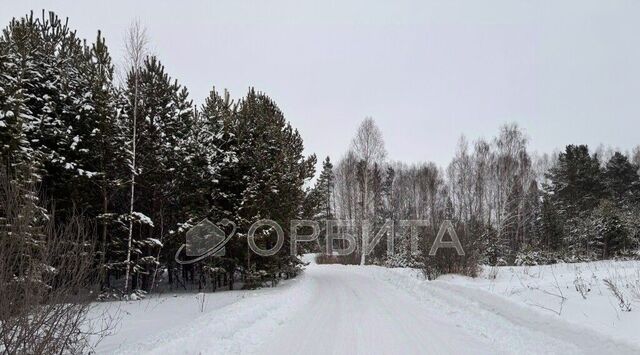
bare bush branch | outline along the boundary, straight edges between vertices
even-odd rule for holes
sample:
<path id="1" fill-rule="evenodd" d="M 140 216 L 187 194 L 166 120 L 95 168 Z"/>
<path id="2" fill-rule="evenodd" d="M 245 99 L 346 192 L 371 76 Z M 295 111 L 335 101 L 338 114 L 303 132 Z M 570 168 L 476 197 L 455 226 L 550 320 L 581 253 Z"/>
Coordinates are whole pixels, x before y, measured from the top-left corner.
<path id="1" fill-rule="evenodd" d="M 102 329 L 94 330 L 87 316 L 92 298 L 91 287 L 95 281 L 93 270 L 94 243 L 91 237 L 92 226 L 80 216 L 74 216 L 66 223 L 59 226 L 54 225 L 54 216 L 48 215 L 36 193 L 33 185 L 26 185 L 2 171 L 0 175 L 0 349 L 5 353 L 47 354 L 60 353 L 83 353 L 92 347 L 88 336 L 105 333 L 111 326 L 107 323 Z"/>

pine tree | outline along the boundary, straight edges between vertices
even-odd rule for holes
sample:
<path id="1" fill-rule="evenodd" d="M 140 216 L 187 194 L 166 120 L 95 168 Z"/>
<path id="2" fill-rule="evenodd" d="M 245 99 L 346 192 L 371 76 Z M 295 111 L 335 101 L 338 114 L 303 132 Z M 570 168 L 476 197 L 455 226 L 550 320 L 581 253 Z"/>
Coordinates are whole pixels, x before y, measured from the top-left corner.
<path id="1" fill-rule="evenodd" d="M 637 166 L 630 163 L 627 157 L 619 152 L 615 152 L 606 165 L 603 174 L 603 180 L 606 191 L 606 199 L 601 201 L 600 205 L 594 214 L 594 219 L 597 223 L 595 230 L 597 234 L 598 246 L 602 249 L 601 256 L 606 259 L 615 254 L 625 253 L 637 246 L 638 210 L 640 206 L 640 178 L 637 173 Z"/>
<path id="2" fill-rule="evenodd" d="M 607 193 L 610 198 L 621 206 L 625 205 L 628 206 L 640 202 L 640 178 L 637 173 L 638 168 L 629 162 L 628 158 L 623 154 L 616 152 L 607 163 L 603 175 L 603 182 Z"/>
<path id="3" fill-rule="evenodd" d="M 136 187 L 135 209 L 129 218 L 135 228 L 132 240 L 131 256 L 132 288 L 149 289 L 158 265 L 158 248 L 162 247 L 161 241 L 170 230 L 183 219 L 178 213 L 180 204 L 178 186 L 185 184 L 180 181 L 182 168 L 188 152 L 186 146 L 193 119 L 192 105 L 184 88 L 170 78 L 157 58 L 153 56 L 146 58 L 138 74 L 133 70 L 129 71 L 127 91 L 129 102 L 127 117 L 134 117 L 134 111 L 137 107 L 135 126 L 131 123 L 127 136 L 134 136 L 132 129 L 136 131 L 135 171 Z M 136 105 L 131 104 L 137 101 Z"/>
<path id="4" fill-rule="evenodd" d="M 114 204 L 113 200 L 123 187 L 123 176 L 119 173 L 126 170 L 125 165 L 126 158 L 125 141 L 123 130 L 124 117 L 121 115 L 124 105 L 120 94 L 113 84 L 113 67 L 106 43 L 99 30 L 95 44 L 90 49 L 91 65 L 86 73 L 89 93 L 85 96 L 84 106 L 91 126 L 86 128 L 82 139 L 78 139 L 76 150 L 90 152 L 85 158 L 83 166 L 86 170 L 83 171 L 86 182 L 82 191 L 83 197 L 91 204 L 90 217 L 97 217 L 99 230 L 99 262 L 103 276 L 104 286 L 110 287 L 111 260 L 118 259 L 118 255 L 113 255 L 111 246 L 114 241 L 112 235 L 123 232 L 117 228 L 117 221 L 123 217 Z"/>
<path id="5" fill-rule="evenodd" d="M 220 181 L 225 187 L 225 193 L 216 204 L 238 225 L 238 237 L 231 240 L 227 245 L 227 250 L 233 254 L 240 265 L 246 265 L 245 270 L 264 271 L 274 276 L 279 270 L 289 270 L 296 267 L 298 259 L 288 254 L 289 246 L 288 234 L 280 253 L 271 257 L 251 256 L 244 238 L 249 228 L 255 221 L 265 218 L 271 219 L 282 225 L 288 225 L 289 221 L 301 217 L 301 209 L 305 195 L 303 188 L 304 182 L 313 176 L 315 161 L 315 156 L 304 157 L 302 140 L 298 132 L 292 128 L 274 102 L 269 97 L 252 89 L 238 104 L 236 113 L 224 119 L 231 138 L 228 143 L 229 149 L 234 152 L 237 162 L 231 166 L 222 170 Z M 256 243 L 263 248 L 271 248 L 275 242 L 275 235 L 271 229 L 268 233 L 256 235 Z"/>
<path id="6" fill-rule="evenodd" d="M 564 229 L 564 235 L 565 243 L 576 257 L 583 255 L 592 255 L 589 227 L 585 222 L 598 204 L 604 193 L 604 185 L 602 181 L 602 173 L 597 156 L 591 156 L 587 146 L 583 145 L 578 146 L 570 145 L 559 155 L 557 164 L 551 168 L 547 176 L 549 183 L 545 187 L 550 196 Z"/>
<path id="7" fill-rule="evenodd" d="M 34 54 L 42 44 L 38 32 L 38 24 L 32 14 L 19 20 L 13 19 L 8 27 L 3 30 L 3 35 L 0 41 L 0 102 L 0 135 L 2 158 L 8 160 L 1 162 L 9 167 L 8 176 L 14 178 L 16 182 L 34 183 L 40 180 L 40 175 L 35 170 L 38 160 L 38 152 L 32 147 L 28 133 L 33 131 L 36 118 L 30 104 L 35 99 L 31 89 L 38 85 L 38 79 L 37 62 Z"/>
<path id="8" fill-rule="evenodd" d="M 604 188 L 602 181 L 602 173 L 597 156 L 590 156 L 588 147 L 584 145 L 577 146 L 569 145 L 564 152 L 559 155 L 557 165 L 551 168 L 547 177 L 551 183 L 547 186 L 548 191 L 553 193 L 554 198 L 560 205 L 562 214 L 567 215 L 577 215 L 582 212 L 591 210 L 597 205 L 598 201 L 602 196 Z"/>
<path id="9" fill-rule="evenodd" d="M 536 234 L 538 237 L 538 248 L 544 251 L 558 251 L 561 249 L 563 242 L 563 227 L 561 219 L 557 212 L 555 205 L 551 202 L 551 198 L 546 194 L 543 198 L 538 219 L 538 223 L 536 225 Z"/>
<path id="10" fill-rule="evenodd" d="M 333 166 L 328 155 L 323 162 L 322 170 L 313 188 L 308 192 L 305 204 L 309 211 L 305 213 L 305 217 L 318 221 L 320 225 L 320 231 L 319 242 L 321 246 L 326 245 L 326 221 L 334 218 L 333 204 L 332 202 L 335 183 L 335 177 L 333 171 Z"/>
<path id="11" fill-rule="evenodd" d="M 320 219 L 329 219 L 333 218 L 332 200 L 332 196 L 335 183 L 335 179 L 333 171 L 333 166 L 328 155 L 323 162 L 321 173 L 316 183 L 315 191 L 319 196 L 319 206 L 318 210 Z"/>

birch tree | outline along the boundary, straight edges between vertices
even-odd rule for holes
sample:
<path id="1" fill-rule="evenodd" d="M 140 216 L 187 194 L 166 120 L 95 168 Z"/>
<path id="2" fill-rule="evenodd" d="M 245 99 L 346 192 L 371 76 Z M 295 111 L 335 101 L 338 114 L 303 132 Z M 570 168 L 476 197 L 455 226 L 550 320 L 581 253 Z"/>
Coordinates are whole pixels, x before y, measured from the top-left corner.
<path id="1" fill-rule="evenodd" d="M 136 131 L 138 117 L 139 91 L 139 73 L 147 53 L 148 38 L 145 30 L 138 21 L 134 21 L 127 31 L 125 38 L 125 47 L 127 63 L 133 76 L 134 82 L 133 102 L 131 103 L 133 107 L 132 124 L 131 149 L 130 154 L 131 158 L 129 167 L 131 172 L 130 191 L 129 221 L 128 232 L 126 265 L 124 293 L 128 291 L 129 285 L 133 230 L 135 191 L 136 163 L 136 142 L 137 138 Z"/>
<path id="2" fill-rule="evenodd" d="M 375 163 L 380 163 L 387 157 L 381 130 L 377 126 L 371 117 L 367 117 L 361 124 L 352 142 L 352 148 L 357 158 L 362 165 L 362 207 L 361 220 L 366 221 L 371 218 L 372 202 L 371 193 L 372 169 Z M 366 255 L 368 236 L 368 232 L 364 226 L 361 230 L 361 257 L 360 264 L 364 265 L 366 261 Z"/>

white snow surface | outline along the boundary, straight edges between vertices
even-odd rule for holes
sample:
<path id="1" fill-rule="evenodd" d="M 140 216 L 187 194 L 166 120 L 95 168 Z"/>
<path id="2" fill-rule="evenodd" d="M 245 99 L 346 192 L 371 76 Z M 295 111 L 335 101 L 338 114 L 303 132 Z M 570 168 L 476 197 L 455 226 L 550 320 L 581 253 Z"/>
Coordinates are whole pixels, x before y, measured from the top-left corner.
<path id="1" fill-rule="evenodd" d="M 280 283 L 279 287 L 250 291 L 230 291 L 193 295 L 164 295 L 137 302 L 117 302 L 98 304 L 93 313 L 118 306 L 122 320 L 117 332 L 101 342 L 96 350 L 100 354 L 430 354 L 492 354 L 496 353 L 640 354 L 640 299 L 635 298 L 633 285 L 640 271 L 639 262 L 598 262 L 581 264 L 565 264 L 550 266 L 485 268 L 477 279 L 447 275 L 435 281 L 426 281 L 418 270 L 366 266 L 318 265 L 311 263 L 300 277 Z M 632 304 L 632 312 L 622 312 L 615 298 L 602 282 L 605 277 L 619 283 Z M 587 286 L 586 299 L 575 289 L 578 274 Z"/>

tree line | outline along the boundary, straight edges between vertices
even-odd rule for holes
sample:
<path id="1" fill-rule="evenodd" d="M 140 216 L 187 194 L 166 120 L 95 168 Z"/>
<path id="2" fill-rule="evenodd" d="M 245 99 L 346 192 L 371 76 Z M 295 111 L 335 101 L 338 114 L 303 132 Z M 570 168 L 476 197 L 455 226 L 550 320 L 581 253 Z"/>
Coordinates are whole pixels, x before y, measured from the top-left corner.
<path id="1" fill-rule="evenodd" d="M 270 257 L 252 255 L 245 240 L 250 224 L 266 217 L 286 226 L 295 218 L 347 220 L 356 238 L 356 253 L 341 262 L 423 267 L 431 276 L 444 272 L 474 273 L 478 264 L 509 265 L 631 257 L 637 254 L 640 219 L 639 148 L 632 152 L 592 152 L 586 145 L 570 145 L 557 154 L 538 156 L 529 152 L 526 134 L 515 125 L 504 125 L 493 140 L 479 140 L 471 144 L 462 137 L 452 162 L 444 169 L 432 163 L 408 164 L 387 160 L 382 133 L 370 117 L 362 122 L 347 153 L 334 164 L 327 156 L 317 180 L 311 185 L 316 157 L 303 155 L 303 140 L 271 98 L 251 88 L 241 99 L 232 99 L 227 91 L 220 92 L 213 88 L 203 104 L 194 104 L 187 89 L 168 74 L 158 57 L 148 54 L 146 33 L 137 23 L 131 26 L 125 39 L 127 63 L 118 81 L 105 39 L 99 31 L 93 43 L 80 39 L 58 15 L 42 13 L 12 20 L 0 37 L 0 147 L 6 185 L 23 197 L 5 198 L 31 204 L 30 224 L 34 229 L 52 219 L 55 226 L 65 226 L 80 214 L 92 232 L 87 234 L 94 249 L 90 279 L 98 285 L 102 297 L 129 297 L 165 287 L 176 289 L 232 287 L 239 281 L 243 287 L 253 287 L 295 275 L 300 269 L 301 259 L 288 254 L 288 229 L 282 251 Z M 226 255 L 192 265 L 178 265 L 174 260 L 175 251 L 185 242 L 185 232 L 205 218 L 216 221 L 228 218 L 240 228 L 226 246 Z M 389 256 L 382 241 L 368 257 L 364 252 L 371 237 L 362 229 L 364 220 L 371 221 L 375 232 L 387 221 L 422 220 L 426 223 L 419 231 L 419 252 L 411 252 L 409 234 L 394 231 L 395 253 Z M 427 251 L 443 220 L 452 220 L 467 255 L 459 256 L 444 251 L 429 259 Z M 267 250 L 276 242 L 275 230 L 263 229 L 256 241 Z M 11 240 L 9 232 L 10 221 L 3 215 L 3 238 Z M 26 238 L 38 245 L 38 232 Z M 12 273 L 25 276 L 26 270 L 16 270 Z M 329 231 L 321 230 L 321 241 Z"/>
<path id="2" fill-rule="evenodd" d="M 525 133 L 515 124 L 504 125 L 493 140 L 480 139 L 471 144 L 462 136 L 454 157 L 446 168 L 440 168 L 433 163 L 408 164 L 386 160 L 382 132 L 369 117 L 360 126 L 347 153 L 334 166 L 327 160 L 316 188 L 323 202 L 321 218 L 329 215 L 349 221 L 360 246 L 364 246 L 371 235 L 362 234 L 363 220 L 370 220 L 377 231 L 387 220 L 423 220 L 427 226 L 419 231 L 419 252 L 411 253 L 409 231 L 395 235 L 396 253 L 388 256 L 384 241 L 374 249 L 370 262 L 386 265 L 422 267 L 431 277 L 446 272 L 476 273 L 478 264 L 499 265 L 517 265 L 595 260 L 619 257 L 638 257 L 640 250 L 640 147 L 625 155 L 620 151 L 600 149 L 592 153 L 586 145 L 567 145 L 564 150 L 553 154 L 535 155 L 527 150 L 528 142 Z M 430 258 L 427 252 L 443 220 L 452 220 L 467 253 L 464 257 L 445 252 Z M 342 262 L 358 263 L 354 259 Z"/>
<path id="3" fill-rule="evenodd" d="M 301 217 L 305 194 L 304 185 L 314 174 L 315 156 L 304 156 L 302 137 L 288 122 L 275 102 L 264 93 L 250 89 L 244 97 L 234 100 L 226 91 L 218 92 L 214 87 L 202 105 L 193 104 L 187 89 L 168 74 L 160 59 L 146 52 L 147 37 L 144 29 L 137 24 L 131 26 L 125 40 L 127 63 L 122 80 L 118 82 L 107 44 L 99 30 L 93 43 L 80 39 L 64 20 L 51 12 L 38 17 L 31 14 L 12 21 L 3 31 L 0 43 L 0 147 L 7 185 L 24 196 L 36 196 L 40 198 L 18 199 L 33 204 L 42 215 L 28 222 L 35 227 L 51 217 L 57 226 L 66 225 L 74 216 L 82 215 L 93 231 L 90 239 L 95 248 L 91 281 L 99 283 L 103 297 L 137 297 L 162 285 L 176 288 L 233 287 L 233 281 L 240 279 L 246 287 L 259 284 L 266 278 L 272 280 L 295 275 L 300 268 L 300 261 L 284 252 L 270 257 L 260 257 L 249 254 L 245 240 L 247 229 L 256 219 L 269 218 L 282 223 Z M 238 225 L 238 234 L 226 245 L 227 256 L 183 267 L 174 262 L 174 253 L 185 240 L 185 231 L 206 217 L 215 222 L 227 217 Z M 265 248 L 276 239 L 271 230 L 265 230 L 256 241 Z M 2 238 L 12 238 L 6 233 L 9 223 L 5 218 Z M 19 275 L 26 270 L 14 270 Z"/>

